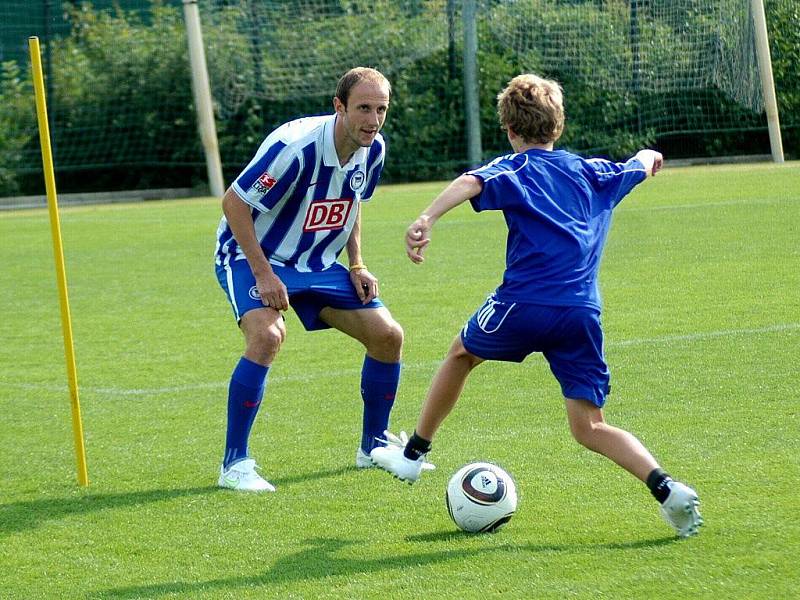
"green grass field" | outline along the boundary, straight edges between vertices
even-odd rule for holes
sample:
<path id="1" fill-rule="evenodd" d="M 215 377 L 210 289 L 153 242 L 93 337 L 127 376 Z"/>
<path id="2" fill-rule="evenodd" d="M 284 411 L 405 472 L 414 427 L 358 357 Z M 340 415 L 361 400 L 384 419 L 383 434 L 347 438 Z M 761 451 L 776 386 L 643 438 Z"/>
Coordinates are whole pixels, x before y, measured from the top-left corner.
<path id="1" fill-rule="evenodd" d="M 606 419 L 636 433 L 670 472 L 698 489 L 706 523 L 699 537 L 677 541 L 645 487 L 605 459 L 578 446 L 569 435 L 558 386 L 540 356 L 519 364 L 486 363 L 473 373 L 459 405 L 441 430 L 430 458 L 439 468 L 411 488 L 378 471 L 357 471 L 352 464 L 360 430 L 359 374 L 363 353 L 357 343 L 335 332 L 306 333 L 290 312 L 288 339 L 271 372 L 269 385 L 250 448 L 279 492 L 269 495 L 239 495 L 214 488 L 223 446 L 227 380 L 243 344 L 211 266 L 219 203 L 211 199 L 68 208 L 61 214 L 91 486 L 78 488 L 48 215 L 44 210 L 0 213 L 0 340 L 0 394 L 2 474 L 0 493 L 0 598 L 655 598 L 796 598 L 800 549 L 800 395 L 797 388 L 800 339 L 800 164 L 669 169 L 636 190 L 617 210 L 601 273 L 613 391 L 606 408 Z M 500 280 L 506 231 L 501 216 L 460 207 L 438 224 L 424 266 L 406 260 L 401 240 L 405 227 L 445 184 L 433 184 L 384 186 L 364 211 L 364 258 L 382 282 L 382 297 L 406 331 L 403 377 L 392 428 L 411 430 L 431 377 L 460 326 Z M 515 476 L 521 498 L 517 515 L 499 534 L 472 536 L 455 531 L 442 500 L 447 479 L 459 466 L 473 460 L 494 460 Z"/>

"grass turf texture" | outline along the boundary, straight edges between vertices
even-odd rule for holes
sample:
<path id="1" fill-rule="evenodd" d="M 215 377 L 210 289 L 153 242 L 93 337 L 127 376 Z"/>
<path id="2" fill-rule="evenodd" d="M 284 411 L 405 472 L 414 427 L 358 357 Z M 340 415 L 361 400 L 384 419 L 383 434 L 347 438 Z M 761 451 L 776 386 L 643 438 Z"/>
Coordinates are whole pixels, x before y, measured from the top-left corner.
<path id="1" fill-rule="evenodd" d="M 440 467 L 411 488 L 378 471 L 357 471 L 353 465 L 360 428 L 359 374 L 363 353 L 357 343 L 336 332 L 306 333 L 290 312 L 288 338 L 272 372 L 250 448 L 279 492 L 267 496 L 242 495 L 214 489 L 223 442 L 227 379 L 243 344 L 210 264 L 220 204 L 208 199 L 64 209 L 62 223 L 91 486 L 77 488 L 56 286 L 47 213 L 40 210 L 0 214 L 0 250 L 5 258 L 0 277 L 0 404 L 3 462 L 0 501 L 0 598 L 492 598 L 646 598 L 664 590 L 688 598 L 786 598 L 796 594 L 800 548 L 797 360 L 800 337 L 800 165 L 668 169 L 627 197 L 616 214 L 601 274 L 613 392 L 606 409 L 607 420 L 636 432 L 671 473 L 697 487 L 707 524 L 698 538 L 676 541 L 645 487 L 610 462 L 576 445 L 569 436 L 558 387 L 540 356 L 519 365 L 487 363 L 474 372 L 458 406 L 436 439 L 432 461 Z M 506 229 L 499 213 L 475 214 L 464 205 L 436 224 L 426 264 L 417 267 L 403 256 L 403 229 L 444 185 L 432 184 L 383 187 L 364 211 L 364 258 L 381 280 L 383 298 L 406 331 L 405 366 L 392 428 L 411 430 L 431 376 L 463 322 L 500 281 Z M 518 513 L 500 534 L 476 536 L 456 532 L 443 504 L 446 481 L 459 466 L 474 460 L 496 461 L 514 475 L 521 495 Z"/>

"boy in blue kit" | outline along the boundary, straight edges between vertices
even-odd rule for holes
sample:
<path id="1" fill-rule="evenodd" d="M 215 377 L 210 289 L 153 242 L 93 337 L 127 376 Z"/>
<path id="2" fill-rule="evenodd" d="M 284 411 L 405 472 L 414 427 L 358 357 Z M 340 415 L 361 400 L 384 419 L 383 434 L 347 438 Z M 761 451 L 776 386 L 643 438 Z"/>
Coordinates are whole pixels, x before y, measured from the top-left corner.
<path id="1" fill-rule="evenodd" d="M 498 115 L 514 151 L 455 179 L 406 231 L 406 246 L 409 259 L 421 264 L 434 222 L 451 209 L 469 200 L 476 211 L 502 210 L 509 229 L 505 269 L 502 284 L 473 315 L 456 338 L 432 382 L 414 432 L 405 445 L 396 443 L 397 438 L 386 432 L 391 444 L 373 450 L 371 457 L 377 465 L 411 484 L 418 479 L 436 431 L 455 405 L 470 372 L 484 360 L 523 361 L 530 353 L 542 352 L 561 387 L 572 434 L 580 444 L 611 459 L 646 484 L 661 505 L 661 513 L 682 538 L 694 535 L 702 523 L 697 495 L 690 487 L 670 478 L 636 437 L 605 422 L 602 408 L 609 392 L 610 373 L 603 354 L 603 334 L 600 321 L 601 305 L 597 275 L 614 207 L 638 184 L 663 166 L 661 153 L 645 149 L 623 164 L 600 159 L 586 159 L 553 147 L 564 127 L 563 97 L 559 84 L 530 74 L 516 76 L 498 96 Z"/>

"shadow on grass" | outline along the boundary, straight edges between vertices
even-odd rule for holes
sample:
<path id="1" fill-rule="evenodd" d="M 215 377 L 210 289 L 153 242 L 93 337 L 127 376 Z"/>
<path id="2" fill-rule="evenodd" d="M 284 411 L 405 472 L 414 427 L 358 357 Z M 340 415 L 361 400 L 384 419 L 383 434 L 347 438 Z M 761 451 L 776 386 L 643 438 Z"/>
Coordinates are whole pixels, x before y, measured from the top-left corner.
<path id="1" fill-rule="evenodd" d="M 48 498 L 0 504 L 0 536 L 3 536 L 36 528 L 43 523 L 74 515 L 79 515 L 111 509 L 130 507 L 178 498 L 214 493 L 234 493 L 212 485 L 199 487 L 171 489 L 161 489 L 105 494 L 84 493 L 80 495 L 56 498 Z M 270 479 L 278 488 L 304 482 L 339 476 L 357 469 L 353 466 L 280 478 Z"/>
<path id="2" fill-rule="evenodd" d="M 595 544 L 569 545 L 556 545 L 522 546 L 523 549 L 531 548 L 541 550 L 558 550 L 575 549 L 579 547 L 586 548 L 602 548 L 616 550 L 647 548 L 670 544 L 680 540 L 674 536 L 666 536 L 662 538 L 624 542 L 615 542 Z M 454 529 L 452 530 L 427 533 L 407 536 L 406 540 L 410 542 L 428 543 L 433 542 L 447 542 L 455 540 L 486 537 L 492 539 L 492 534 L 480 534 L 470 533 Z M 511 548 L 508 546 L 501 546 L 501 548 Z M 514 546 L 513 549 L 519 549 L 519 546 Z"/>
<path id="3" fill-rule="evenodd" d="M 339 476 L 349 472 L 357 471 L 358 469 L 354 466 L 349 466 L 336 469 L 307 473 L 289 477 L 271 477 L 267 474 L 265 477 L 278 488 L 285 485 L 289 485 Z"/>
<path id="4" fill-rule="evenodd" d="M 180 489 L 160 489 L 108 494 L 87 494 L 73 497 L 49 498 L 0 504 L 0 536 L 37 528 L 42 523 L 74 515 L 79 515 L 115 508 L 135 506 L 177 498 L 213 493 L 220 490 L 215 486 L 206 486 Z"/>
<path id="5" fill-rule="evenodd" d="M 280 558 L 265 572 L 251 575 L 242 575 L 204 581 L 183 581 L 99 590 L 88 594 L 88 598 L 117 598 L 121 599 L 152 598 L 169 595 L 188 596 L 201 592 L 220 590 L 246 589 L 252 591 L 254 587 L 318 580 L 341 576 L 348 576 L 396 570 L 400 571 L 425 565 L 497 552 L 529 552 L 533 554 L 592 549 L 631 549 L 653 547 L 674 543 L 678 538 L 667 537 L 656 539 L 614 543 L 586 544 L 503 544 L 455 550 L 453 548 L 372 559 L 336 557 L 335 553 L 351 545 L 361 545 L 360 541 L 329 538 L 316 538 L 305 541 L 310 547 L 294 554 Z M 469 534 L 448 531 L 407 537 L 409 541 L 431 542 L 452 540 Z"/>

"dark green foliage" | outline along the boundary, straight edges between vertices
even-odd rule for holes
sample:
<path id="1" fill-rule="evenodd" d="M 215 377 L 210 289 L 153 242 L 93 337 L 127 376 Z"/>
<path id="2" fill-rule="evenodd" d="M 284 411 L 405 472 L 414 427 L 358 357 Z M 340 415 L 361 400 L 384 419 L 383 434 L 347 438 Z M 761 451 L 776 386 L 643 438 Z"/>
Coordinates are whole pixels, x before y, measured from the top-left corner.
<path id="1" fill-rule="evenodd" d="M 33 94 L 31 82 L 24 78 L 14 60 L 0 64 L 0 157 L 0 195 L 12 195 L 20 192 L 20 183 L 17 176 L 17 171 L 23 162 L 23 152 L 30 139 L 35 120 L 35 109 L 30 100 Z"/>
<path id="2" fill-rule="evenodd" d="M 462 85 L 460 81 L 455 82 L 448 79 L 446 64 L 447 57 L 444 51 L 417 62 L 414 68 L 400 72 L 393 80 L 394 92 L 391 108 L 384 131 L 390 158 L 387 162 L 386 174 L 389 181 L 423 181 L 449 177 L 465 167 L 466 142 L 464 125 Z"/>
<path id="3" fill-rule="evenodd" d="M 796 157 L 800 152 L 800 3 L 778 0 L 767 0 L 766 6 L 769 31 L 772 63 L 782 128 L 784 149 Z"/>
<path id="4" fill-rule="evenodd" d="M 521 0 L 514 2 L 488 2 L 479 13 L 479 70 L 481 133 L 485 159 L 510 150 L 496 119 L 495 97 L 510 78 L 527 69 L 559 80 L 566 91 L 567 126 L 559 145 L 580 152 L 623 158 L 643 146 L 656 146 L 674 157 L 767 153 L 764 115 L 752 112 L 730 98 L 738 86 L 663 92 L 647 86 L 647 82 L 661 81 L 672 66 L 689 66 L 694 57 L 676 51 L 684 37 L 712 18 L 701 1 L 686 5 L 679 25 L 665 24 L 651 17 L 663 9 L 662 2 L 639 2 L 640 19 L 631 16 L 630 3 L 614 0 L 604 2 Z M 242 14 L 216 4 L 218 11 L 204 22 L 204 38 L 214 94 L 241 97 L 239 102 L 219 101 L 217 126 L 226 182 L 236 176 L 271 128 L 298 116 L 329 113 L 338 67 L 325 68 L 337 46 L 353 49 L 353 64 L 369 64 L 385 71 L 395 89 L 384 133 L 390 150 L 385 173 L 386 181 L 419 181 L 452 177 L 467 165 L 460 31 L 449 48 L 440 18 L 432 36 L 423 37 L 427 11 L 443 11 L 445 4 L 377 1 L 330 2 L 324 20 L 309 13 L 296 28 L 258 26 L 253 40 L 242 36 Z M 95 9 L 89 4 L 67 7 L 54 31 L 65 32 L 52 42 L 48 100 L 60 192 L 198 186 L 206 180 L 204 160 L 194 112 L 184 24 L 180 6 L 166 0 L 149 0 L 146 11 Z M 25 67 L 12 61 L 1 64 L 0 79 L 0 196 L 42 192 L 42 178 L 31 88 Z M 800 7 L 790 0 L 766 0 L 774 72 L 786 154 L 797 157 L 800 149 Z M 738 27 L 735 16 L 715 27 L 705 27 L 708 52 L 733 42 Z M 252 4 L 253 24 L 289 19 L 291 12 L 270 14 L 264 6 Z M 498 27 L 521 44 L 513 49 L 496 35 Z M 638 45 L 630 43 L 634 28 Z"/>
<path id="5" fill-rule="evenodd" d="M 162 164 L 175 168 L 195 163 L 201 154 L 195 119 L 191 111 L 191 96 L 183 21 L 177 9 L 154 2 L 147 23 L 137 13 L 118 11 L 113 13 L 94 11 L 87 5 L 69 10 L 67 14 L 72 26 L 71 35 L 57 42 L 54 51 L 54 75 L 57 79 L 59 93 L 55 101 L 57 161 L 81 171 L 65 181 L 67 187 L 98 189 L 124 189 L 133 185 L 145 187 L 174 187 L 182 183 L 168 170 L 150 168 Z"/>

